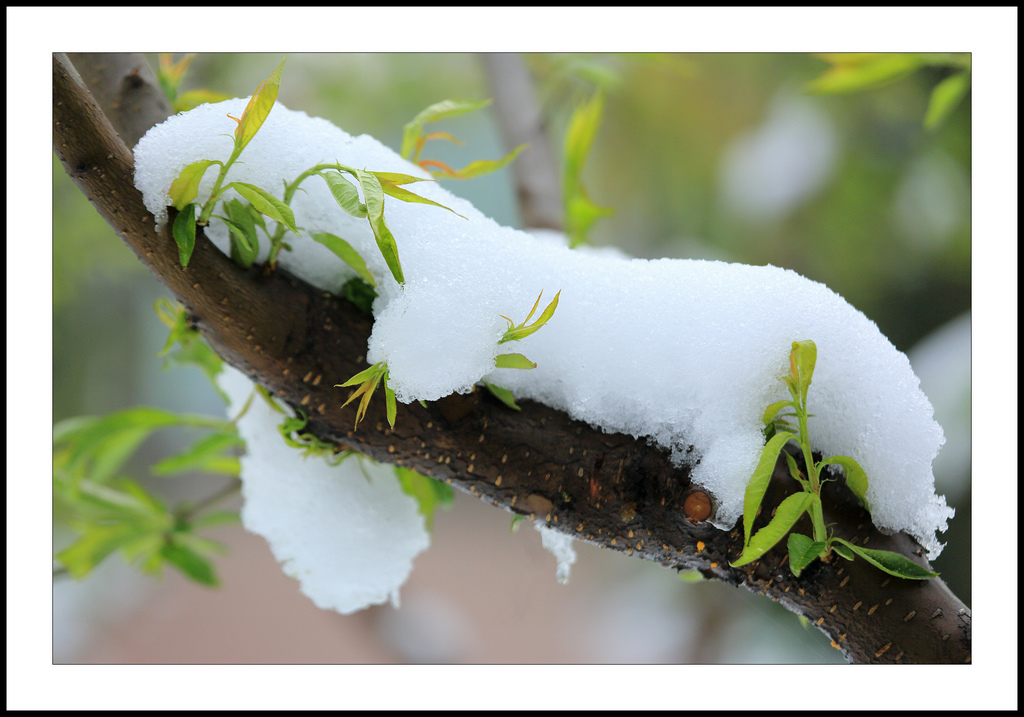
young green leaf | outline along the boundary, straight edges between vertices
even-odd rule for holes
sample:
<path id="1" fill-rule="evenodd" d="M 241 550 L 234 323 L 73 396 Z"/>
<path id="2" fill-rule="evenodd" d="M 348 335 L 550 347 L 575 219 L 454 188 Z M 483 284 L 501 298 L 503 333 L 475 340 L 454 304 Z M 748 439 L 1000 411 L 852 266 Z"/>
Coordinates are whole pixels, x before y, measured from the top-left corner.
<path id="1" fill-rule="evenodd" d="M 371 398 L 377 386 L 383 377 L 385 384 L 387 394 L 387 381 L 388 371 L 386 362 L 380 362 L 358 373 L 342 384 L 335 385 L 341 387 L 353 386 L 358 384 L 358 388 L 351 394 L 342 407 L 346 406 L 357 397 L 362 397 L 358 407 L 355 424 L 358 428 L 358 424 L 364 417 Z M 392 391 L 389 398 L 386 394 L 386 401 L 388 400 L 389 422 L 394 420 L 394 415 L 391 409 L 396 407 L 394 403 L 394 395 Z"/>
<path id="2" fill-rule="evenodd" d="M 536 368 L 537 364 L 531 361 L 521 354 L 517 353 L 499 354 L 495 360 L 495 368 L 530 369 Z"/>
<path id="3" fill-rule="evenodd" d="M 198 187 L 205 172 L 211 165 L 215 164 L 223 166 L 223 163 L 217 160 L 200 160 L 186 166 L 181 172 L 178 177 L 174 179 L 169 189 L 169 195 L 173 205 L 179 212 L 195 200 L 198 194 Z"/>
<path id="4" fill-rule="evenodd" d="M 386 413 L 389 426 L 393 429 L 395 424 L 397 409 L 395 392 L 388 386 L 389 373 L 386 370 L 383 378 L 384 383 L 386 404 Z"/>
<path id="5" fill-rule="evenodd" d="M 353 249 L 349 243 L 333 234 L 327 233 L 317 233 L 311 235 L 313 239 L 329 249 L 349 266 L 356 271 L 359 276 L 372 287 L 377 285 L 361 256 Z"/>
<path id="6" fill-rule="evenodd" d="M 294 214 L 287 204 L 265 190 L 254 185 L 240 182 L 234 182 L 228 185 L 250 202 L 256 210 L 270 218 L 283 224 L 294 233 L 301 236 L 295 225 Z"/>
<path id="7" fill-rule="evenodd" d="M 940 82 L 933 90 L 929 102 L 924 121 L 925 128 L 931 130 L 937 128 L 957 107 L 969 91 L 971 84 L 971 72 L 968 70 L 951 75 Z"/>
<path id="8" fill-rule="evenodd" d="M 420 182 L 433 182 L 437 180 L 400 173 L 380 171 L 373 171 L 372 173 L 382 184 L 389 183 L 393 185 L 401 185 Z"/>
<path id="9" fill-rule="evenodd" d="M 377 296 L 373 286 L 360 277 L 356 276 L 351 278 L 343 284 L 341 293 L 344 298 L 352 303 L 361 311 L 367 315 L 372 315 L 372 305 Z"/>
<path id="10" fill-rule="evenodd" d="M 823 460 L 818 463 L 819 471 L 824 465 L 834 464 L 842 466 L 846 480 L 848 486 L 858 499 L 870 512 L 870 508 L 867 503 L 866 494 L 868 487 L 868 480 L 865 472 L 859 464 L 852 458 L 844 456 L 835 456 Z"/>
<path id="11" fill-rule="evenodd" d="M 422 135 L 423 126 L 427 123 L 476 111 L 485 107 L 491 103 L 490 99 L 474 100 L 448 99 L 434 104 L 424 109 L 404 126 L 402 144 L 400 153 L 402 157 L 415 162 L 419 158 L 413 154 Z"/>
<path id="12" fill-rule="evenodd" d="M 160 554 L 167 562 L 173 565 L 189 578 L 198 583 L 212 587 L 217 586 L 218 581 L 211 564 L 206 559 L 190 548 L 175 542 L 167 542 L 161 549 Z"/>
<path id="13" fill-rule="evenodd" d="M 239 458 L 234 455 L 226 455 L 225 451 L 243 448 L 244 443 L 235 431 L 215 432 L 203 437 L 190 448 L 180 453 L 161 460 L 150 469 L 154 475 L 171 475 L 191 471 L 237 476 L 240 470 Z"/>
<path id="14" fill-rule="evenodd" d="M 361 384 L 378 376 L 383 373 L 383 363 L 377 363 L 351 377 L 344 383 L 335 385 L 338 387 L 346 387 Z"/>
<path id="15" fill-rule="evenodd" d="M 416 194 L 412 192 L 385 180 L 380 180 L 381 187 L 384 193 L 397 199 L 409 203 L 418 203 L 435 206 L 448 210 L 455 214 L 461 218 L 466 219 L 466 217 L 443 205 Z"/>
<path id="16" fill-rule="evenodd" d="M 543 294 L 542 291 L 526 318 L 520 325 L 515 326 L 513 321 L 507 317 L 501 316 L 508 322 L 509 327 L 499 341 L 499 345 L 504 343 L 523 339 L 540 329 L 553 315 L 557 307 L 560 295 L 560 290 L 535 322 L 528 327 L 527 323 L 534 313 Z"/>
<path id="17" fill-rule="evenodd" d="M 905 77 L 925 64 L 921 56 L 911 53 L 831 53 L 818 56 L 832 64 L 823 74 L 806 86 L 806 90 L 811 93 L 838 94 L 872 89 Z"/>
<path id="18" fill-rule="evenodd" d="M 187 112 L 203 104 L 215 104 L 230 99 L 229 95 L 202 88 L 198 88 L 186 91 L 180 94 L 173 100 L 172 107 L 175 113 Z"/>
<path id="19" fill-rule="evenodd" d="M 882 550 L 866 549 L 858 546 L 839 538 L 833 538 L 834 541 L 841 544 L 854 552 L 882 571 L 900 578 L 916 580 L 924 580 L 937 577 L 938 573 L 927 570 L 900 553 Z"/>
<path id="20" fill-rule="evenodd" d="M 810 537 L 797 533 L 791 533 L 788 540 L 789 562 L 794 576 L 799 577 L 802 571 L 816 559 L 826 547 L 825 543 L 813 541 Z"/>
<path id="21" fill-rule="evenodd" d="M 85 576 L 109 555 L 139 536 L 137 527 L 124 523 L 89 525 L 83 534 L 70 546 L 54 555 L 58 561 L 62 563 L 72 577 L 81 578 Z"/>
<path id="22" fill-rule="evenodd" d="M 583 184 L 582 178 L 583 168 L 600 124 L 603 112 L 604 98 L 603 92 L 599 91 L 588 102 L 576 108 L 570 120 L 565 140 L 563 163 L 563 195 L 566 230 L 570 240 L 570 247 L 575 247 L 586 242 L 586 235 L 591 225 L 599 218 L 614 213 L 612 209 L 596 205 L 589 198 Z"/>
<path id="23" fill-rule="evenodd" d="M 395 472 L 403 492 L 412 497 L 417 501 L 419 512 L 424 518 L 427 530 L 432 532 L 434 513 L 438 507 L 450 508 L 454 501 L 454 490 L 446 484 L 405 467 L 395 466 Z"/>
<path id="24" fill-rule="evenodd" d="M 172 59 L 172 53 L 161 53 L 159 57 L 159 66 L 157 72 L 157 81 L 170 102 L 175 102 L 177 95 L 177 90 L 183 79 L 188 67 L 196 57 L 196 53 L 189 53 L 176 63 Z"/>
<path id="25" fill-rule="evenodd" d="M 521 410 L 519 406 L 515 402 L 513 394 L 509 390 L 491 383 L 484 381 L 485 387 L 497 398 L 510 408 L 517 411 Z"/>
<path id="26" fill-rule="evenodd" d="M 816 362 L 816 345 L 812 340 L 793 341 L 790 357 L 790 368 L 791 386 L 796 389 L 800 398 L 801 405 L 806 409 L 808 392 Z"/>
<path id="27" fill-rule="evenodd" d="M 841 557 L 849 561 L 853 561 L 855 559 L 855 555 L 851 549 L 835 541 L 837 539 L 832 539 L 829 543 L 829 548 Z"/>
<path id="28" fill-rule="evenodd" d="M 772 424 L 776 417 L 779 411 L 786 407 L 794 407 L 793 401 L 784 400 L 780 400 L 769 405 L 764 412 L 762 420 L 765 426 Z"/>
<path id="29" fill-rule="evenodd" d="M 779 453 L 787 442 L 794 437 L 792 433 L 782 432 L 772 437 L 762 450 L 758 464 L 745 490 L 743 508 L 744 544 L 749 543 L 754 520 L 770 481 Z"/>
<path id="30" fill-rule="evenodd" d="M 223 220 L 229 231 L 230 239 L 230 258 L 246 268 L 250 268 L 257 258 L 259 249 L 258 242 L 253 224 L 251 234 L 246 226 L 225 217 L 218 217 Z"/>
<path id="31" fill-rule="evenodd" d="M 800 492 L 787 497 L 779 504 L 771 521 L 750 539 L 737 561 L 730 563 L 733 567 L 738 567 L 758 559 L 780 541 L 806 511 L 813 498 L 811 494 Z"/>
<path id="32" fill-rule="evenodd" d="M 366 202 L 367 216 L 375 237 L 378 246 L 395 280 L 400 284 L 404 284 L 404 277 L 400 264 L 396 242 L 384 219 L 384 192 L 378 179 L 370 172 L 356 169 L 356 176 L 363 190 L 363 194 Z"/>
<path id="33" fill-rule="evenodd" d="M 439 168 L 439 172 L 431 172 L 434 177 L 462 180 L 467 180 L 488 174 L 501 169 L 513 161 L 529 144 L 522 144 L 517 147 L 498 160 L 475 160 L 460 170 L 453 170 L 449 166 L 437 161 L 425 160 L 420 162 L 421 166 L 433 165 Z"/>
<path id="34" fill-rule="evenodd" d="M 193 204 L 189 204 L 176 216 L 172 229 L 172 233 L 179 250 L 179 257 L 182 267 L 186 267 L 194 249 L 196 231 L 195 212 Z"/>
<path id="35" fill-rule="evenodd" d="M 367 207 L 359 200 L 359 196 L 355 186 L 348 181 L 338 171 L 326 171 L 319 174 L 326 182 L 335 200 L 345 212 L 358 218 L 365 218 L 367 214 Z"/>
<path id="36" fill-rule="evenodd" d="M 280 86 L 285 59 L 280 64 L 267 80 L 258 87 L 243 112 L 235 131 L 235 142 L 236 152 L 241 152 L 256 134 L 266 119 L 275 103 Z"/>

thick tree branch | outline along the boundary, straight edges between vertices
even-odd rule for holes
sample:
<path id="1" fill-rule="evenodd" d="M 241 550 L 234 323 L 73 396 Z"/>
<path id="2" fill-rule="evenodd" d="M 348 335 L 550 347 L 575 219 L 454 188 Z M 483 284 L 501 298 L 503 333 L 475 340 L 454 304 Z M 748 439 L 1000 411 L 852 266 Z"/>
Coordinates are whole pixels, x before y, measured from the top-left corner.
<path id="1" fill-rule="evenodd" d="M 814 566 L 797 579 L 789 572 L 784 545 L 772 550 L 761 560 L 735 570 L 727 562 L 740 554 L 741 530 L 721 531 L 706 523 L 691 524 L 684 515 L 684 501 L 692 489 L 688 471 L 674 467 L 663 450 L 625 435 L 608 434 L 535 402 L 523 401 L 521 413 L 512 412 L 483 392 L 401 407 L 394 431 L 387 427 L 382 400 L 373 404 L 358 431 L 352 429 L 355 407 L 339 408 L 348 394 L 332 386 L 365 367 L 364 353 L 373 322 L 346 301 L 315 289 L 282 271 L 244 270 L 224 256 L 199 232 L 189 268 L 182 269 L 169 230 L 158 232 L 133 183 L 133 157 L 63 57 L 55 56 L 53 76 L 54 148 L 66 170 L 123 240 L 180 300 L 215 351 L 291 406 L 309 412 L 311 432 L 343 449 L 354 449 L 378 460 L 411 467 L 515 513 L 524 514 L 583 540 L 680 569 L 689 569 L 764 594 L 810 620 L 832 638 L 849 659 L 859 662 L 964 662 L 970 660 L 970 613 L 940 580 L 918 582 L 889 578 L 861 560 Z M 830 483 L 825 504 L 837 535 L 862 544 L 920 556 L 921 548 L 907 535 L 885 536 L 873 528 L 869 516 Z M 788 478 L 779 467 L 769 501 L 780 501 Z"/>

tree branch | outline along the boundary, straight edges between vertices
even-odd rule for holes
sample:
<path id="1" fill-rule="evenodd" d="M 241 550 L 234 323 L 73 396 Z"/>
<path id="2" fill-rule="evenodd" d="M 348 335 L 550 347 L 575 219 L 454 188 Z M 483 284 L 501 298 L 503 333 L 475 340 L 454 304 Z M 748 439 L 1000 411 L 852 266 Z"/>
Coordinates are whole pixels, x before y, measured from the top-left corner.
<path id="1" fill-rule="evenodd" d="M 520 55 L 507 53 L 488 53 L 481 56 L 493 95 L 495 112 L 507 152 L 524 143 L 529 145 L 511 165 L 516 187 L 518 205 L 524 227 L 563 230 L 561 191 L 559 177 L 559 165 L 551 151 L 543 115 L 533 93 L 534 87 L 528 71 Z"/>
<path id="2" fill-rule="evenodd" d="M 686 519 L 684 503 L 692 488 L 688 471 L 673 466 L 665 451 L 629 436 L 605 433 L 536 402 L 522 401 L 522 412 L 514 413 L 484 392 L 402 407 L 394 430 L 388 429 L 382 400 L 372 404 L 358 432 L 352 429 L 355 407 L 339 408 L 346 396 L 332 385 L 366 367 L 364 356 L 373 321 L 346 301 L 313 288 L 284 271 L 243 270 L 213 246 L 199 230 L 189 267 L 182 268 L 168 227 L 158 233 L 133 181 L 133 157 L 65 57 L 54 55 L 53 75 L 54 148 L 65 169 L 123 240 L 185 306 L 204 337 L 220 355 L 287 403 L 310 414 L 309 432 L 343 450 L 356 450 L 380 461 L 402 465 L 444 481 L 504 509 L 527 516 L 581 540 L 680 569 L 695 569 L 707 576 L 763 594 L 810 620 L 833 639 L 848 658 L 858 662 L 964 662 L 970 660 L 970 612 L 939 579 L 920 582 L 889 578 L 863 561 L 816 564 L 797 579 L 789 572 L 784 545 L 774 549 L 757 562 L 736 569 L 728 565 L 741 552 L 742 530 L 721 531 L 705 522 L 693 524 Z M 924 551 L 906 535 L 885 536 L 873 528 L 869 516 L 831 483 L 825 491 L 826 521 L 835 524 L 836 535 L 858 543 L 918 556 Z M 763 514 L 782 498 L 788 478 L 784 462 L 778 468 Z"/>

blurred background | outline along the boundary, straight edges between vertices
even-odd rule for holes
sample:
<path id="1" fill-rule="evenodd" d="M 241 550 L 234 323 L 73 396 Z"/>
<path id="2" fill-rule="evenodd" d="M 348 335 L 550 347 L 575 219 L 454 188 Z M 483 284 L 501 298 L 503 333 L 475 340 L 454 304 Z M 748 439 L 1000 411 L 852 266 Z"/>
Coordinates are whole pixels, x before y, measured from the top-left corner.
<path id="1" fill-rule="evenodd" d="M 896 347 L 908 354 L 948 440 L 935 465 L 937 489 L 957 511 L 934 566 L 964 603 L 971 605 L 970 377 L 971 293 L 971 115 L 969 98 L 936 130 L 923 129 L 929 93 L 947 71 L 929 68 L 877 89 L 846 95 L 807 95 L 804 87 L 828 67 L 822 59 L 802 54 L 700 54 L 696 55 L 527 55 L 556 153 L 572 110 L 599 86 L 606 90 L 605 115 L 583 177 L 592 201 L 617 211 L 593 227 L 594 244 L 614 245 L 637 257 L 703 258 L 786 267 L 826 284 L 871 318 Z M 436 515 L 432 547 L 417 558 L 398 610 L 382 605 L 347 617 L 317 609 L 281 571 L 262 539 L 235 525 L 209 532 L 230 548 L 216 563 L 223 587 L 204 589 L 168 569 L 161 581 L 144 577 L 114 555 L 86 580 L 54 579 L 54 663 L 464 663 L 843 662 L 826 637 L 774 603 L 717 582 L 684 582 L 672 570 L 577 543 L 578 558 L 567 586 L 555 583 L 555 562 L 531 528 L 510 533 L 510 515 L 460 493 L 452 510 Z M 151 309 L 156 298 L 169 295 L 96 213 L 53 158 L 53 419 L 102 414 L 140 404 L 223 416 L 223 403 L 199 370 L 189 367 L 163 372 L 157 355 L 168 334 Z M 369 133 L 397 151 L 406 121 L 441 99 L 490 97 L 479 56 L 466 54 L 289 54 L 279 99 L 287 107 L 325 118 L 352 134 Z M 279 54 L 197 56 L 181 89 L 201 87 L 231 96 L 247 96 L 281 61 Z M 494 116 L 486 110 L 433 125 L 462 139 L 464 147 L 433 141 L 422 155 L 459 168 L 473 160 L 504 155 Z M 221 480 L 201 475 L 170 479 L 148 476 L 148 465 L 189 443 L 190 435 L 165 430 L 146 442 L 128 473 L 169 502 L 213 493 Z M 509 169 L 477 179 L 445 185 L 503 224 L 519 226 Z M 54 515 L 55 551 L 74 539 L 59 510 Z"/>

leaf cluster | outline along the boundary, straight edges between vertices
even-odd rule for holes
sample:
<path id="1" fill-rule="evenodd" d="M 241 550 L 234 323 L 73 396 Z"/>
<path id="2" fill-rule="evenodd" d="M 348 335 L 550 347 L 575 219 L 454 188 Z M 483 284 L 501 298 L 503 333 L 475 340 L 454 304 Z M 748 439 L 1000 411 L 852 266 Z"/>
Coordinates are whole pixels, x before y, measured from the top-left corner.
<path id="1" fill-rule="evenodd" d="M 571 116 L 565 139 L 563 155 L 563 197 L 566 229 L 571 248 L 587 243 L 587 234 L 596 219 L 614 214 L 614 209 L 600 206 L 592 202 L 584 186 L 582 177 L 584 165 L 595 138 L 603 116 L 604 94 L 599 90 L 586 102 L 577 106 Z"/>
<path id="2" fill-rule="evenodd" d="M 971 57 L 969 53 L 825 53 L 817 55 L 831 65 L 824 73 L 807 85 L 807 90 L 812 93 L 837 94 L 864 91 L 885 85 L 904 78 L 917 71 L 929 67 L 949 68 L 953 71 L 933 88 L 924 120 L 925 129 L 936 129 L 951 114 L 967 95 L 971 86 Z"/>
<path id="3" fill-rule="evenodd" d="M 229 99 L 227 95 L 202 88 L 179 92 L 179 88 L 183 81 L 189 66 L 196 57 L 196 53 L 189 53 L 174 63 L 171 53 L 161 53 L 159 60 L 159 66 L 157 72 L 157 80 L 162 90 L 172 105 L 173 111 L 177 113 L 190 110 L 204 103 L 214 103 Z"/>
<path id="4" fill-rule="evenodd" d="M 843 468 L 847 485 L 865 508 L 870 509 L 867 502 L 868 478 L 854 458 L 837 456 L 814 462 L 807 427 L 807 396 L 816 362 L 817 350 L 813 340 L 793 341 L 790 357 L 790 371 L 784 379 L 792 399 L 769 404 L 763 417 L 768 439 L 744 494 L 743 512 L 744 546 L 742 553 L 732 566 L 738 567 L 759 559 L 788 533 L 806 513 L 812 521 L 813 537 L 791 532 L 788 539 L 789 561 L 792 572 L 798 577 L 814 560 L 827 557 L 832 551 L 849 561 L 858 555 L 885 572 L 906 579 L 928 579 L 938 575 L 921 567 L 905 556 L 889 551 L 865 549 L 827 533 L 820 495 L 823 482 L 819 473 L 825 465 L 838 465 Z M 770 522 L 754 534 L 753 525 L 760 509 L 780 452 L 784 454 L 791 477 L 801 486 L 801 491 L 787 496 L 777 507 Z M 801 447 L 806 474 L 800 469 L 795 458 L 782 449 L 792 439 Z M 792 432 L 791 418 L 797 421 L 796 433 Z M 779 430 L 780 426 L 791 430 Z"/>
<path id="5" fill-rule="evenodd" d="M 119 550 L 126 560 L 139 564 L 146 573 L 159 573 L 163 565 L 169 563 L 193 580 L 206 585 L 217 585 L 217 578 L 209 558 L 222 549 L 219 544 L 198 534 L 203 529 L 238 519 L 234 512 L 201 513 L 185 503 L 172 509 L 121 472 L 126 462 L 154 431 L 171 427 L 201 428 L 207 433 L 183 452 L 167 457 L 152 467 L 152 474 L 166 476 L 194 471 L 238 477 L 239 465 L 235 452 L 243 445 L 230 421 L 139 406 L 103 417 L 80 417 L 61 422 L 53 428 L 53 485 L 55 501 L 69 513 L 69 521 L 79 538 L 55 556 L 73 578 L 86 576 L 109 555 Z"/>
<path id="6" fill-rule="evenodd" d="M 426 142 L 435 139 L 444 139 L 459 145 L 464 144 L 447 132 L 433 132 L 424 134 L 423 129 L 427 123 L 462 115 L 480 110 L 490 105 L 492 99 L 478 100 L 446 99 L 425 108 L 404 126 L 402 143 L 400 153 L 402 157 L 417 164 L 431 173 L 436 179 L 454 179 L 465 180 L 475 178 L 498 170 L 512 162 L 527 145 L 520 145 L 499 160 L 476 160 L 460 170 L 455 170 L 446 164 L 436 160 L 421 160 L 420 156 Z"/>

